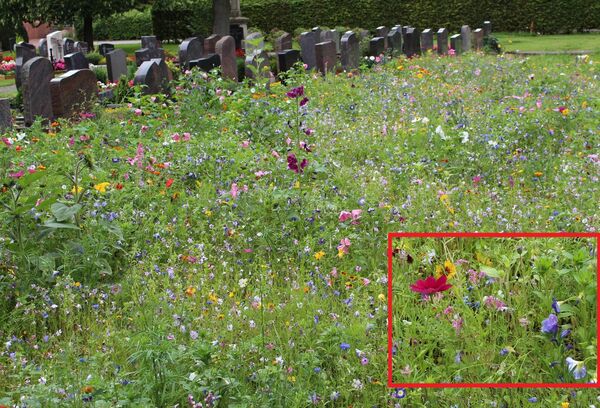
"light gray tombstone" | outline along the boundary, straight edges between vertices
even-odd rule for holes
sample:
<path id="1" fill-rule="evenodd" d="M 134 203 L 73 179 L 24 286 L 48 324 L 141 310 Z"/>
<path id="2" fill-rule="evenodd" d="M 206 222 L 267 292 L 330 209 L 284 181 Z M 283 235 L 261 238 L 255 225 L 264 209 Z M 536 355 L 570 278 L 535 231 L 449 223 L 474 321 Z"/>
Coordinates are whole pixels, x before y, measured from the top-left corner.
<path id="1" fill-rule="evenodd" d="M 484 21 L 483 23 L 483 27 L 484 37 L 488 37 L 491 35 L 492 29 L 492 23 L 489 21 Z"/>
<path id="2" fill-rule="evenodd" d="M 335 43 L 332 41 L 328 41 L 326 42 L 322 42 L 315 45 L 315 50 L 316 64 L 318 71 L 325 75 L 328 72 L 334 72 L 337 58 Z"/>
<path id="3" fill-rule="evenodd" d="M 122 49 L 116 49 L 106 54 L 106 63 L 107 67 L 108 79 L 111 82 L 118 82 L 122 76 L 127 76 L 128 72 L 127 63 L 127 56 L 126 52 Z"/>
<path id="4" fill-rule="evenodd" d="M 48 49 L 48 57 L 56 61 L 64 58 L 64 54 L 62 44 L 63 36 L 61 31 L 55 31 L 50 33 L 46 36 Z"/>
<path id="5" fill-rule="evenodd" d="M 237 82 L 238 80 L 238 72 L 236 55 L 235 44 L 235 39 L 231 36 L 225 36 L 216 43 L 215 49 L 215 53 L 220 56 L 221 64 L 221 71 L 223 76 Z"/>
<path id="6" fill-rule="evenodd" d="M 292 49 L 288 49 L 277 53 L 278 57 L 278 68 L 279 72 L 285 72 L 289 70 L 297 63 L 301 60 L 300 51 Z"/>
<path id="7" fill-rule="evenodd" d="M 158 49 L 162 48 L 161 45 L 156 36 L 142 36 L 141 39 L 141 48 L 154 49 Z"/>
<path id="8" fill-rule="evenodd" d="M 75 70 L 70 71 L 50 81 L 50 89 L 52 97 L 52 108 L 54 117 L 73 117 L 79 112 L 84 112 L 89 110 L 97 97 L 97 78 L 93 71 L 86 69 Z"/>
<path id="9" fill-rule="evenodd" d="M 462 53 L 462 41 L 461 34 L 456 34 L 450 37 L 450 48 L 454 50 L 455 54 L 459 54 Z"/>
<path id="10" fill-rule="evenodd" d="M 69 38 L 64 38 L 62 43 L 63 51 L 64 55 L 70 54 L 74 52 L 75 52 L 75 41 Z"/>
<path id="11" fill-rule="evenodd" d="M 155 62 L 151 61 L 144 61 L 140 66 L 136 72 L 134 79 L 134 85 L 143 85 L 142 93 L 147 94 L 156 94 L 161 91 L 162 79 L 162 73 L 160 68 Z"/>
<path id="12" fill-rule="evenodd" d="M 38 52 L 40 56 L 47 57 L 49 54 L 48 49 L 47 40 L 48 39 L 45 38 L 41 39 L 38 45 Z"/>
<path id="13" fill-rule="evenodd" d="M 472 32 L 473 44 L 474 48 L 479 51 L 483 49 L 483 45 L 484 35 L 483 31 L 481 28 L 477 28 Z"/>
<path id="14" fill-rule="evenodd" d="M 15 82 L 17 89 L 21 89 L 22 79 L 22 69 L 24 64 L 28 61 L 36 56 L 35 49 L 32 50 L 31 47 L 26 46 L 17 44 L 15 48 L 16 54 L 16 59 L 15 78 Z"/>
<path id="15" fill-rule="evenodd" d="M 52 108 L 52 98 L 50 90 L 50 82 L 54 74 L 52 63 L 47 58 L 41 57 L 34 57 L 24 64 L 22 72 L 22 88 L 21 90 L 23 98 L 24 116 L 25 124 L 28 126 L 32 124 L 37 116 L 41 116 L 45 119 L 51 119 L 53 115 Z"/>
<path id="16" fill-rule="evenodd" d="M 6 98 L 0 98 L 0 134 L 9 130 L 12 129 L 12 118 L 10 104 L 10 99 Z"/>
<path id="17" fill-rule="evenodd" d="M 349 71 L 353 70 L 358 68 L 360 63 L 360 46 L 359 42 L 358 37 L 353 31 L 348 31 L 342 36 L 341 43 L 341 61 L 342 69 Z"/>
<path id="18" fill-rule="evenodd" d="M 181 68 L 185 70 L 189 69 L 189 62 L 203 57 L 203 40 L 197 37 L 192 37 L 183 41 L 179 47 L 179 63 Z"/>
<path id="19" fill-rule="evenodd" d="M 469 26 L 464 24 L 461 28 L 462 47 L 462 51 L 465 52 L 470 51 L 472 46 L 471 45 L 471 30 Z"/>
<path id="20" fill-rule="evenodd" d="M 394 26 L 390 31 L 387 37 L 389 49 L 391 49 L 392 54 L 396 56 L 402 53 L 402 28 L 399 26 Z"/>
<path id="21" fill-rule="evenodd" d="M 389 33 L 389 29 L 385 26 L 380 26 L 376 28 L 375 33 L 375 37 L 380 37 L 384 38 L 384 50 L 386 50 L 390 47 L 388 43 L 387 37 Z"/>
<path id="22" fill-rule="evenodd" d="M 204 39 L 204 55 L 208 55 L 217 53 L 216 52 L 216 43 L 223 37 L 220 35 L 216 34 L 212 34 L 212 35 Z"/>
<path id="23" fill-rule="evenodd" d="M 250 34 L 244 39 L 245 53 L 248 56 L 252 56 L 260 53 L 264 49 L 265 45 L 264 41 L 264 37 L 260 32 L 255 32 Z"/>
<path id="24" fill-rule="evenodd" d="M 293 39 L 292 35 L 288 33 L 284 33 L 275 40 L 274 49 L 274 51 L 278 53 L 287 50 L 292 49 Z"/>
<path id="25" fill-rule="evenodd" d="M 75 52 L 81 52 L 84 54 L 88 54 L 89 52 L 89 46 L 87 42 L 79 41 L 78 41 L 74 43 L 74 46 Z"/>
<path id="26" fill-rule="evenodd" d="M 426 52 L 432 50 L 433 50 L 433 41 L 434 43 L 433 35 L 433 31 L 430 29 L 426 29 L 422 31 L 421 36 L 421 50 L 422 52 Z"/>
<path id="27" fill-rule="evenodd" d="M 385 41 L 383 37 L 376 37 L 372 39 L 371 39 L 369 43 L 369 56 L 379 57 L 377 56 L 379 56 L 385 52 Z"/>
<path id="28" fill-rule="evenodd" d="M 247 55 L 245 59 L 245 76 L 251 79 L 255 79 L 255 69 L 259 77 L 265 78 L 269 77 L 269 68 L 270 66 L 268 53 L 265 51 L 261 51 L 260 53 L 252 55 Z"/>
<path id="29" fill-rule="evenodd" d="M 89 63 L 84 54 L 80 52 L 74 52 L 64 56 L 65 67 L 66 71 L 76 70 L 83 69 L 89 69 Z"/>
<path id="30" fill-rule="evenodd" d="M 321 32 L 321 37 L 320 41 L 322 42 L 333 41 L 336 46 L 336 53 L 340 53 L 340 36 L 338 31 L 336 30 L 327 30 Z"/>
<path id="31" fill-rule="evenodd" d="M 440 28 L 437 32 L 437 51 L 439 55 L 443 55 L 448 53 L 448 30 L 445 28 Z"/>
<path id="32" fill-rule="evenodd" d="M 102 56 L 106 56 L 107 53 L 112 51 L 116 49 L 115 48 L 114 44 L 108 43 L 100 43 L 98 47 L 98 51 Z"/>
<path id="33" fill-rule="evenodd" d="M 303 61 L 307 66 L 309 70 L 316 67 L 316 55 L 315 51 L 316 39 L 317 38 L 315 32 L 303 32 L 300 36 L 301 55 Z"/>

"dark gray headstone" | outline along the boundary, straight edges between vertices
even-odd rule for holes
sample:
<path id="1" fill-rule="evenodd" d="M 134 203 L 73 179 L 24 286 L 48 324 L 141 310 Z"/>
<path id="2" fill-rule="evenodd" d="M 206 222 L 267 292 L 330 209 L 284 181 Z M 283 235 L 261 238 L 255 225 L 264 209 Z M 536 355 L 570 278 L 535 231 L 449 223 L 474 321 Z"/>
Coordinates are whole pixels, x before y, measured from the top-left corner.
<path id="1" fill-rule="evenodd" d="M 450 48 L 454 50 L 455 54 L 459 54 L 462 53 L 462 41 L 461 34 L 456 34 L 450 37 Z"/>
<path id="2" fill-rule="evenodd" d="M 122 75 L 127 76 L 128 72 L 127 63 L 127 56 L 126 52 L 122 49 L 117 49 L 113 51 L 106 54 L 106 63 L 107 67 L 108 79 L 111 82 L 118 82 Z"/>
<path id="3" fill-rule="evenodd" d="M 278 57 L 278 66 L 279 72 L 285 72 L 292 68 L 297 62 L 301 61 L 300 52 L 301 51 L 290 49 L 277 53 Z"/>
<path id="4" fill-rule="evenodd" d="M 190 69 L 196 67 L 203 71 L 208 72 L 217 67 L 221 66 L 219 55 L 215 54 L 208 55 L 209 56 L 190 61 L 189 64 Z"/>
<path id="5" fill-rule="evenodd" d="M 478 51 L 483 49 L 483 45 L 484 35 L 483 31 L 481 28 L 477 28 L 472 32 L 473 46 Z"/>
<path id="6" fill-rule="evenodd" d="M 84 54 L 80 52 L 74 52 L 64 56 L 65 67 L 66 71 L 76 70 L 83 69 L 89 69 L 89 63 Z"/>
<path id="7" fill-rule="evenodd" d="M 145 94 L 156 94 L 161 91 L 162 81 L 162 73 L 160 68 L 155 62 L 151 61 L 144 61 L 140 66 L 136 72 L 134 79 L 134 84 L 143 86 L 142 92 Z"/>
<path id="8" fill-rule="evenodd" d="M 143 62 L 145 62 L 150 61 L 151 57 L 150 52 L 150 50 L 146 48 L 142 48 L 144 49 L 139 49 L 135 51 L 136 64 L 139 68 L 141 66 Z"/>
<path id="9" fill-rule="evenodd" d="M 260 53 L 252 55 L 247 55 L 245 59 L 245 76 L 254 80 L 255 76 L 254 70 L 256 69 L 259 77 L 268 78 L 269 76 L 269 68 L 270 66 L 268 53 L 265 51 L 261 51 Z"/>
<path id="10" fill-rule="evenodd" d="M 220 35 L 216 34 L 212 34 L 212 35 L 204 39 L 204 54 L 206 55 L 215 54 L 216 52 L 216 43 L 223 37 Z"/>
<path id="11" fill-rule="evenodd" d="M 360 63 L 360 46 L 358 36 L 352 31 L 348 31 L 342 36 L 341 43 L 341 61 L 342 69 L 349 71 L 353 70 L 358 68 Z"/>
<path id="12" fill-rule="evenodd" d="M 158 49 L 162 48 L 161 45 L 156 36 L 142 36 L 141 39 L 141 48 L 154 49 Z"/>
<path id="13" fill-rule="evenodd" d="M 41 39 L 38 45 L 39 53 L 40 56 L 47 57 L 48 55 L 48 50 L 47 41 L 44 37 L 43 39 Z"/>
<path id="14" fill-rule="evenodd" d="M 219 55 L 221 62 L 221 70 L 223 77 L 228 78 L 234 81 L 238 82 L 238 72 L 236 55 L 235 44 L 235 39 L 231 36 L 225 36 L 217 42 L 215 49 L 215 53 Z"/>
<path id="15" fill-rule="evenodd" d="M 76 113 L 81 112 L 89 111 L 97 97 L 97 78 L 93 71 L 86 69 L 75 70 L 70 71 L 50 81 L 50 89 L 52 96 L 52 108 L 54 117 L 73 117 Z"/>
<path id="16" fill-rule="evenodd" d="M 385 52 L 385 42 L 383 37 L 376 37 L 372 39 L 371 39 L 369 43 L 369 56 L 375 56 L 375 57 L 379 56 Z"/>
<path id="17" fill-rule="evenodd" d="M 109 52 L 113 51 L 115 48 L 116 47 L 112 44 L 108 43 L 101 43 L 98 47 L 98 52 L 103 56 L 104 56 Z"/>
<path id="18" fill-rule="evenodd" d="M 196 60 L 203 57 L 203 39 L 196 37 L 192 37 L 183 41 L 179 47 L 179 63 L 181 68 L 185 70 L 189 68 L 189 62 L 192 60 Z"/>
<path id="19" fill-rule="evenodd" d="M 388 42 L 388 46 L 391 50 L 393 55 L 399 55 L 402 51 L 402 28 L 399 26 L 395 26 L 389 31 L 387 38 Z"/>
<path id="20" fill-rule="evenodd" d="M 288 33 L 284 33 L 275 40 L 274 49 L 274 51 L 278 53 L 287 50 L 292 49 L 293 39 L 292 35 Z"/>
<path id="21" fill-rule="evenodd" d="M 471 42 L 471 30 L 469 26 L 464 24 L 461 28 L 462 47 L 462 51 L 465 52 L 470 51 L 472 47 Z"/>
<path id="22" fill-rule="evenodd" d="M 315 43 L 320 42 L 322 29 L 318 26 L 315 27 L 313 27 L 311 31 L 315 34 Z"/>
<path id="23" fill-rule="evenodd" d="M 16 45 L 23 46 L 21 47 L 26 47 L 30 49 L 35 52 L 36 51 L 36 47 L 33 44 L 22 41 L 16 44 L 15 45 L 16 48 Z"/>
<path id="24" fill-rule="evenodd" d="M 422 52 L 426 52 L 432 50 L 433 50 L 433 45 L 434 41 L 433 36 L 433 31 L 430 29 L 426 29 L 422 31 L 421 36 L 421 48 Z"/>
<path id="25" fill-rule="evenodd" d="M 336 30 L 326 30 L 321 32 L 321 37 L 320 42 L 322 42 L 333 41 L 336 47 L 336 53 L 340 53 L 340 36 L 338 31 Z"/>
<path id="26" fill-rule="evenodd" d="M 22 79 L 22 69 L 24 64 L 28 61 L 36 56 L 35 47 L 32 51 L 31 47 L 19 44 L 15 46 L 16 53 L 16 57 L 15 64 L 16 62 L 15 75 L 15 82 L 17 89 L 21 89 Z"/>
<path id="27" fill-rule="evenodd" d="M 491 35 L 492 29 L 492 23 L 489 21 L 484 21 L 483 24 L 484 37 L 488 37 Z"/>
<path id="28" fill-rule="evenodd" d="M 408 57 L 414 57 L 412 56 L 417 55 L 421 53 L 420 45 L 420 33 L 418 29 L 409 26 L 406 30 L 403 40 L 403 48 L 404 54 Z"/>
<path id="29" fill-rule="evenodd" d="M 315 45 L 316 66 L 319 71 L 324 74 L 328 72 L 334 72 L 337 58 L 336 47 L 334 41 L 328 41 L 326 42 L 322 42 Z"/>
<path id="30" fill-rule="evenodd" d="M 388 43 L 387 38 L 388 35 L 390 30 L 385 26 L 380 26 L 376 28 L 375 33 L 375 37 L 380 37 L 384 38 L 384 50 L 386 50 L 390 47 Z"/>
<path id="31" fill-rule="evenodd" d="M 6 98 L 0 98 L 0 134 L 12 128 L 12 118 L 10 104 L 10 99 Z"/>
<path id="32" fill-rule="evenodd" d="M 82 41 L 78 41 L 74 43 L 74 46 L 75 52 L 81 52 L 84 54 L 88 54 L 89 52 L 89 46 L 87 42 Z"/>
<path id="33" fill-rule="evenodd" d="M 63 51 L 64 55 L 71 54 L 71 53 L 75 52 L 75 44 L 74 40 L 67 38 L 63 38 L 62 43 Z"/>
<path id="34" fill-rule="evenodd" d="M 316 36 L 315 32 L 303 32 L 300 36 L 301 55 L 303 61 L 307 66 L 309 70 L 316 67 L 316 55 L 315 50 L 316 40 L 317 36 Z M 320 32 L 319 35 L 320 38 Z"/>
<path id="35" fill-rule="evenodd" d="M 264 41 L 264 37 L 261 33 L 255 32 L 247 35 L 246 39 L 244 40 L 245 50 L 245 54 L 248 56 L 252 56 L 259 53 L 264 49 L 265 45 Z"/>
<path id="36" fill-rule="evenodd" d="M 170 83 L 173 79 L 173 76 L 164 59 L 159 58 L 155 58 L 150 61 L 153 62 L 159 67 L 161 75 L 161 88 L 162 92 L 166 93 L 170 93 Z"/>
<path id="37" fill-rule="evenodd" d="M 437 50 L 438 54 L 443 55 L 447 54 L 448 52 L 448 30 L 445 28 L 440 28 L 437 32 Z"/>
<path id="38" fill-rule="evenodd" d="M 41 57 L 35 57 L 24 63 L 22 71 L 22 87 L 21 91 L 23 97 L 24 117 L 26 125 L 30 126 L 38 115 L 46 119 L 51 119 L 53 115 L 52 108 L 52 98 L 50 90 L 50 82 L 54 74 L 52 63 L 47 58 Z"/>

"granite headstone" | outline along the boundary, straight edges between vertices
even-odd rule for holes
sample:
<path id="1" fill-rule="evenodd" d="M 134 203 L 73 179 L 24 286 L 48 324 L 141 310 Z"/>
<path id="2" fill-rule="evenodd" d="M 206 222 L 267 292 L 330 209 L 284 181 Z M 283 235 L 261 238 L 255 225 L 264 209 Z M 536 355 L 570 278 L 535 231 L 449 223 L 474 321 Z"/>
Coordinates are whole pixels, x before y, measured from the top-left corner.
<path id="1" fill-rule="evenodd" d="M 185 70 L 189 68 L 189 62 L 192 60 L 196 60 L 203 57 L 203 39 L 196 37 L 192 37 L 183 41 L 179 47 L 179 63 L 181 68 Z"/>
<path id="2" fill-rule="evenodd" d="M 15 82 L 17 89 L 21 89 L 22 77 L 22 69 L 24 64 L 32 58 L 36 57 L 35 48 L 33 50 L 29 47 L 21 44 L 17 44 L 15 48 L 16 50 L 16 57 L 15 64 L 16 62 L 15 73 Z"/>
<path id="3" fill-rule="evenodd" d="M 292 49 L 289 49 L 284 51 L 277 53 L 278 57 L 278 66 L 279 72 L 285 72 L 292 68 L 297 62 L 301 61 L 300 51 Z"/>
<path id="4" fill-rule="evenodd" d="M 161 91 L 162 79 L 163 75 L 159 66 L 155 62 L 151 61 L 144 61 L 140 66 L 136 72 L 134 79 L 134 84 L 143 86 L 142 93 L 147 94 L 156 94 Z"/>
<path id="5" fill-rule="evenodd" d="M 115 48 L 114 44 L 106 43 L 102 43 L 98 45 L 98 50 L 101 55 L 104 56 L 109 52 L 110 52 L 116 49 Z"/>
<path id="6" fill-rule="evenodd" d="M 220 66 L 221 64 L 219 55 L 215 54 L 210 55 L 196 60 L 191 60 L 189 63 L 189 68 L 191 69 L 195 67 L 203 71 L 208 72 L 215 68 Z"/>
<path id="7" fill-rule="evenodd" d="M 448 30 L 445 28 L 440 28 L 437 32 L 437 51 L 439 55 L 444 55 L 448 53 Z"/>
<path id="8" fill-rule="evenodd" d="M 402 28 L 399 26 L 395 26 L 389 31 L 387 38 L 388 42 L 388 46 L 391 51 L 393 55 L 399 55 L 402 51 Z"/>
<path id="9" fill-rule="evenodd" d="M 450 37 L 450 48 L 455 51 L 453 53 L 458 54 L 462 53 L 462 41 L 461 34 L 455 34 Z"/>
<path id="10" fill-rule="evenodd" d="M 76 113 L 88 111 L 93 105 L 94 101 L 97 97 L 97 78 L 93 71 L 88 69 L 75 70 L 70 71 L 50 81 L 50 89 L 52 97 L 52 108 L 54 117 L 73 117 Z"/>
<path id="11" fill-rule="evenodd" d="M 64 59 L 66 72 L 67 71 L 83 69 L 89 69 L 89 63 L 85 56 L 82 52 L 75 52 L 65 55 Z"/>
<path id="12" fill-rule="evenodd" d="M 311 32 L 303 32 L 300 36 L 301 55 L 303 61 L 307 66 L 309 70 L 316 67 L 316 56 L 315 49 L 317 34 L 313 31 Z M 320 36 L 320 30 L 319 32 L 319 38 Z"/>
<path id="13" fill-rule="evenodd" d="M 116 49 L 106 54 L 106 63 L 107 67 L 108 79 L 111 82 L 118 82 L 122 76 L 127 76 L 128 72 L 127 63 L 127 56 L 126 52 L 122 49 Z"/>
<path id="14" fill-rule="evenodd" d="M 472 34 L 473 44 L 474 48 L 479 51 L 483 49 L 484 35 L 483 30 L 480 28 L 476 28 L 478 29 L 473 30 Z"/>
<path id="15" fill-rule="evenodd" d="M 384 53 L 385 51 L 385 42 L 383 37 L 376 37 L 372 39 L 371 39 L 369 43 L 369 56 L 372 56 L 377 57 Z"/>
<path id="16" fill-rule="evenodd" d="M 215 49 L 215 53 L 220 56 L 221 66 L 221 71 L 223 76 L 237 82 L 238 78 L 237 60 L 236 58 L 235 39 L 231 36 L 225 36 L 217 42 Z"/>
<path id="17" fill-rule="evenodd" d="M 348 31 L 342 36 L 341 43 L 341 61 L 342 69 L 349 71 L 359 68 L 360 58 L 360 46 L 359 42 L 358 37 L 353 31 Z"/>
<path id="18" fill-rule="evenodd" d="M 463 53 L 464 52 L 470 51 L 472 47 L 471 40 L 471 30 L 469 26 L 464 24 L 461 28 L 462 49 Z"/>
<path id="19" fill-rule="evenodd" d="M 53 65 L 47 58 L 41 57 L 35 57 L 24 63 L 22 71 L 22 91 L 25 125 L 30 126 L 38 115 L 46 119 L 51 119 L 53 115 L 52 106 L 52 98 L 50 90 L 50 82 L 54 74 Z"/>
<path id="20" fill-rule="evenodd" d="M 274 49 L 274 51 L 278 53 L 287 50 L 292 49 L 293 39 L 292 35 L 288 33 L 284 33 L 275 40 Z"/>
<path id="21" fill-rule="evenodd" d="M 216 54 L 216 43 L 223 37 L 220 35 L 216 34 L 212 34 L 212 35 L 204 39 L 204 55 Z"/>
<path id="22" fill-rule="evenodd" d="M 421 50 L 422 52 L 426 52 L 432 50 L 433 50 L 434 43 L 433 32 L 431 29 L 426 29 L 421 32 Z"/>
<path id="23" fill-rule="evenodd" d="M 334 72 L 337 58 L 337 55 L 335 43 L 332 41 L 328 41 L 326 42 L 320 42 L 315 45 L 315 50 L 316 66 L 319 72 L 325 74 L 328 72 Z"/>

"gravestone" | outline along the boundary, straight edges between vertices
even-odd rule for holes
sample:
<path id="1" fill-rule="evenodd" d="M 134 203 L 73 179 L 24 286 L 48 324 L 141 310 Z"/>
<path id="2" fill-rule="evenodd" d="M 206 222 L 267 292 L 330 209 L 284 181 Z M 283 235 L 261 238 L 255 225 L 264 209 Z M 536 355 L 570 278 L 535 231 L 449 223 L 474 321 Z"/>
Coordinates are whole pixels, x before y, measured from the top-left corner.
<path id="1" fill-rule="evenodd" d="M 336 53 L 340 53 L 340 36 L 338 31 L 336 30 L 327 30 L 321 32 L 321 37 L 320 41 L 322 42 L 333 41 L 336 47 Z"/>
<path id="2" fill-rule="evenodd" d="M 189 63 L 189 69 L 196 67 L 203 71 L 208 72 L 215 68 L 220 66 L 221 64 L 219 55 L 215 54 L 210 55 L 196 60 L 191 60 Z"/>
<path id="3" fill-rule="evenodd" d="M 405 55 L 410 58 L 416 55 L 420 54 L 420 34 L 418 29 L 411 27 L 407 28 L 407 29 L 403 39 L 403 50 Z"/>
<path id="4" fill-rule="evenodd" d="M 369 56 L 372 56 L 377 57 L 384 53 L 385 51 L 385 42 L 383 37 L 376 37 L 372 39 L 371 39 L 369 43 Z"/>
<path id="5" fill-rule="evenodd" d="M 223 37 L 220 35 L 216 34 L 212 34 L 212 35 L 204 39 L 204 54 L 206 55 L 215 54 L 216 52 L 216 43 Z"/>
<path id="6" fill-rule="evenodd" d="M 301 56 L 303 61 L 307 66 L 308 70 L 315 68 L 316 64 L 316 55 L 315 51 L 316 39 L 317 38 L 315 32 L 303 32 L 300 36 Z"/>
<path id="7" fill-rule="evenodd" d="M 89 52 L 89 46 L 87 42 L 82 41 L 78 41 L 74 43 L 74 48 L 76 52 L 81 52 L 84 54 L 88 54 Z"/>
<path id="8" fill-rule="evenodd" d="M 17 45 L 28 48 L 35 52 L 36 51 L 36 47 L 32 44 L 27 42 L 22 41 L 16 44 L 15 45 L 15 49 Z"/>
<path id="9" fill-rule="evenodd" d="M 285 72 L 291 69 L 297 62 L 301 61 L 300 51 L 291 49 L 289 49 L 282 52 L 277 52 L 278 58 L 278 66 L 279 72 Z"/>
<path id="10" fill-rule="evenodd" d="M 185 70 L 189 69 L 189 61 L 198 59 L 203 57 L 203 40 L 197 37 L 192 37 L 183 41 L 179 47 L 179 63 L 181 68 Z"/>
<path id="11" fill-rule="evenodd" d="M 380 26 L 376 28 L 375 33 L 375 37 L 382 37 L 384 40 L 384 51 L 388 49 L 390 47 L 387 40 L 387 37 L 389 33 L 389 29 L 385 26 Z"/>
<path id="12" fill-rule="evenodd" d="M 54 74 L 52 63 L 47 58 L 41 57 L 35 57 L 24 63 L 22 71 L 22 91 L 25 124 L 28 126 L 32 124 L 37 116 L 41 116 L 45 119 L 51 119 L 53 115 L 52 106 L 52 99 L 50 89 L 50 82 Z"/>
<path id="13" fill-rule="evenodd" d="M 316 66 L 319 72 L 325 74 L 328 72 L 334 72 L 337 58 L 335 43 L 332 41 L 325 42 L 321 42 L 315 45 L 315 50 Z"/>
<path id="14" fill-rule="evenodd" d="M 434 41 L 433 36 L 433 31 L 430 29 L 426 29 L 422 31 L 421 36 L 421 50 L 422 52 L 426 52 L 432 50 L 433 50 L 433 45 Z"/>
<path id="15" fill-rule="evenodd" d="M 0 98 L 0 134 L 12 128 L 12 118 L 10 106 L 10 99 L 6 98 Z"/>
<path id="16" fill-rule="evenodd" d="M 491 35 L 492 29 L 492 23 L 489 21 L 484 21 L 483 23 L 483 27 L 484 37 L 488 37 Z"/>
<path id="17" fill-rule="evenodd" d="M 284 33 L 275 40 L 274 49 L 274 51 L 278 53 L 287 50 L 292 49 L 293 43 L 293 39 L 292 35 L 288 33 Z"/>
<path id="18" fill-rule="evenodd" d="M 150 61 L 153 62 L 159 67 L 161 74 L 161 88 L 164 93 L 170 93 L 170 83 L 173 79 L 173 76 L 164 59 L 159 58 L 155 58 Z"/>
<path id="19" fill-rule="evenodd" d="M 69 38 L 64 38 L 63 41 L 62 45 L 63 49 L 63 54 L 66 55 L 75 52 L 75 41 Z"/>
<path id="20" fill-rule="evenodd" d="M 156 94 L 161 91 L 162 79 L 162 73 L 160 68 L 155 62 L 151 61 L 144 61 L 140 66 L 136 72 L 134 79 L 134 85 L 143 85 L 142 92 L 144 94 Z"/>
<path id="21" fill-rule="evenodd" d="M 92 107 L 97 95 L 97 78 L 93 71 L 88 69 L 75 70 L 70 71 L 50 81 L 50 89 L 52 97 L 52 108 L 54 117 L 73 117 L 76 113 L 88 111 Z"/>
<path id="22" fill-rule="evenodd" d="M 443 55 L 448 53 L 448 30 L 445 28 L 440 28 L 437 32 L 437 51 L 439 55 Z"/>
<path id="23" fill-rule="evenodd" d="M 161 45 L 156 36 L 142 36 L 141 39 L 141 48 L 146 48 L 151 50 L 162 49 Z"/>
<path id="24" fill-rule="evenodd" d="M 22 79 L 22 69 L 24 64 L 32 58 L 36 57 L 35 48 L 32 50 L 30 47 L 19 44 L 15 46 L 16 52 L 16 57 L 15 78 L 15 82 L 17 89 L 21 89 Z"/>
<path id="25" fill-rule="evenodd" d="M 454 50 L 455 54 L 459 54 L 462 53 L 462 41 L 461 34 L 456 34 L 450 37 L 450 48 Z"/>
<path id="26" fill-rule="evenodd" d="M 466 52 L 471 50 L 471 30 L 469 26 L 464 24 L 461 28 L 462 48 L 462 52 Z"/>
<path id="27" fill-rule="evenodd" d="M 242 26 L 238 24 L 231 24 L 230 27 L 229 35 L 233 36 L 235 41 L 236 49 L 242 49 L 243 47 L 244 36 L 246 29 Z"/>
<path id="28" fill-rule="evenodd" d="M 64 57 L 66 71 L 76 70 L 83 69 L 89 69 L 89 63 L 86 58 L 84 54 L 80 52 L 75 52 L 69 54 Z"/>
<path id="29" fill-rule="evenodd" d="M 48 50 L 47 39 L 43 38 L 44 39 L 41 39 L 38 45 L 39 55 L 44 57 L 48 57 L 49 53 Z"/>
<path id="30" fill-rule="evenodd" d="M 352 31 L 348 31 L 342 36 L 341 43 L 341 65 L 344 70 L 349 71 L 359 68 L 360 58 L 360 47 L 358 38 L 356 34 Z"/>
<path id="31" fill-rule="evenodd" d="M 399 26 L 394 26 L 390 31 L 387 36 L 388 42 L 388 47 L 390 48 L 393 55 L 399 55 L 402 51 L 402 28 Z"/>
<path id="32" fill-rule="evenodd" d="M 477 28 L 472 32 L 473 44 L 474 48 L 479 51 L 483 49 L 483 45 L 484 35 L 483 31 L 481 28 Z"/>
<path id="33" fill-rule="evenodd" d="M 150 53 L 151 54 L 149 49 L 145 48 L 141 49 L 139 49 L 135 51 L 136 65 L 139 67 L 144 62 L 150 61 L 151 57 Z"/>
<path id="34" fill-rule="evenodd" d="M 245 55 L 252 56 L 261 52 L 265 46 L 263 34 L 256 32 L 253 33 L 249 34 L 246 38 L 244 42 L 245 48 Z"/>
<path id="35" fill-rule="evenodd" d="M 247 55 L 245 59 L 245 76 L 251 79 L 255 79 L 255 75 L 254 71 L 252 67 L 256 69 L 259 77 L 265 78 L 269 78 L 269 69 L 270 65 L 268 52 L 262 50 L 260 53 L 252 55 Z"/>
<path id="36" fill-rule="evenodd" d="M 104 56 L 108 53 L 115 50 L 115 46 L 113 44 L 107 43 L 103 43 L 98 46 L 98 50 L 101 55 Z"/>
<path id="37" fill-rule="evenodd" d="M 128 72 L 127 63 L 127 56 L 126 52 L 122 49 L 116 49 L 106 54 L 106 63 L 107 67 L 108 79 L 111 82 L 118 82 L 122 75 L 127 76 Z"/>
<path id="38" fill-rule="evenodd" d="M 236 54 L 235 45 L 235 40 L 230 36 L 225 36 L 216 43 L 215 49 L 215 53 L 220 56 L 221 66 L 221 71 L 223 76 L 237 82 L 238 80 L 238 74 Z"/>
<path id="39" fill-rule="evenodd" d="M 311 31 L 315 34 L 315 43 L 320 42 L 322 30 L 321 29 L 319 26 L 315 26 L 317 27 L 313 27 Z"/>
<path id="40" fill-rule="evenodd" d="M 63 59 L 64 55 L 62 46 L 63 36 L 61 31 L 55 31 L 50 33 L 46 36 L 48 48 L 48 55 L 53 61 L 57 61 Z"/>

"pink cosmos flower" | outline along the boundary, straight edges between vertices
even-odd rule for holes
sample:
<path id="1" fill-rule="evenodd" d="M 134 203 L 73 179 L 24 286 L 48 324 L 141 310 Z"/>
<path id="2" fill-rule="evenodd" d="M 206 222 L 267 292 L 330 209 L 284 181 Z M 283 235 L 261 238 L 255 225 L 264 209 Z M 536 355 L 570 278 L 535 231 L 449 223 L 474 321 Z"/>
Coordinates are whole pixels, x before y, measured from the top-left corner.
<path id="1" fill-rule="evenodd" d="M 234 183 L 231 185 L 231 189 L 230 192 L 233 199 L 236 199 L 238 195 L 239 191 L 238 187 L 236 183 Z"/>
<path id="2" fill-rule="evenodd" d="M 247 148 L 249 147 L 251 142 L 248 140 L 244 140 L 243 142 L 242 140 L 241 147 L 243 148 Z"/>

